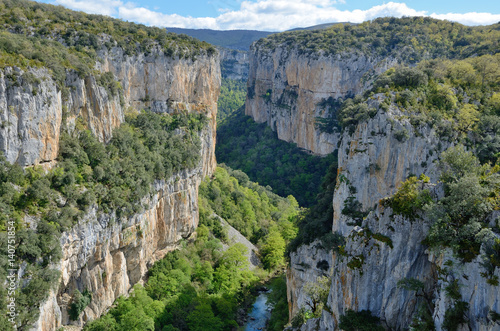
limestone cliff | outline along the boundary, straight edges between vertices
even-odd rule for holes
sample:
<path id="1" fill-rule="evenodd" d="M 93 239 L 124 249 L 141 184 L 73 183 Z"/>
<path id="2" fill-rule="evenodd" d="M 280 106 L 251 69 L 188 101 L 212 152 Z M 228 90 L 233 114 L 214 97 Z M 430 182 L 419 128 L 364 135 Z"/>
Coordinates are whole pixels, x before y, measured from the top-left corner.
<path id="1" fill-rule="evenodd" d="M 200 150 L 201 160 L 196 168 L 180 172 L 168 180 L 155 183 L 155 193 L 144 200 L 149 209 L 127 218 L 118 218 L 114 213 L 106 214 L 98 213 L 95 205 L 74 228 L 64 233 L 61 238 L 63 257 L 57 266 L 62 275 L 59 286 L 40 307 L 40 316 L 33 330 L 55 330 L 64 325 L 73 324 L 81 326 L 88 320 L 97 318 L 108 309 L 119 296 L 126 295 L 133 285 L 142 281 L 149 267 L 169 251 L 176 248 L 181 239 L 189 237 L 198 226 L 198 187 L 201 180 L 215 169 L 215 140 L 217 101 L 220 85 L 219 56 L 199 55 L 196 60 L 166 56 L 161 49 L 153 49 L 147 54 L 125 55 L 121 48 L 100 51 L 96 74 L 81 78 L 73 71 L 67 70 L 62 92 L 46 68 L 30 68 L 24 69 L 8 67 L 0 71 L 0 147 L 9 161 L 18 163 L 24 166 L 43 165 L 49 168 L 55 164 L 59 148 L 59 137 L 64 129 L 73 130 L 78 124 L 87 127 L 100 141 L 107 142 L 111 138 L 113 129 L 124 121 L 125 113 L 142 109 L 150 109 L 155 112 L 178 113 L 204 113 L 209 119 L 209 124 L 200 134 L 202 145 Z M 93 294 L 91 303 L 84 311 L 79 321 L 69 321 L 67 309 L 75 289 L 82 291 L 86 289 Z M 99 76 L 110 71 L 124 90 L 120 93 L 112 93 L 108 87 L 100 85 Z"/>
<path id="2" fill-rule="evenodd" d="M 372 56 L 355 52 L 330 55 L 311 56 L 307 54 L 303 54 L 296 49 L 283 46 L 279 46 L 272 51 L 253 43 L 250 52 L 250 65 L 248 83 L 248 96 L 245 107 L 245 113 L 260 123 L 266 122 L 278 134 L 278 138 L 290 142 L 294 142 L 300 147 L 317 154 L 324 155 L 331 153 L 336 149 L 341 135 L 337 132 L 329 133 L 321 132 L 316 124 L 316 118 L 326 118 L 330 116 L 329 109 L 321 104 L 330 97 L 334 99 L 360 93 L 370 85 L 374 76 L 383 72 L 397 63 L 395 59 L 391 57 Z"/>
<path id="3" fill-rule="evenodd" d="M 247 80 L 249 72 L 249 52 L 219 47 L 219 50 L 221 58 L 221 71 L 222 77 L 234 80 Z"/>
<path id="4" fill-rule="evenodd" d="M 24 166 L 28 166 L 46 163 L 51 164 L 57 158 L 59 136 L 63 127 L 73 128 L 78 117 L 101 141 L 107 141 L 111 138 L 112 130 L 124 121 L 124 115 L 128 109 L 150 109 L 156 112 L 166 112 L 170 113 L 181 111 L 204 113 L 210 118 L 210 129 L 205 137 L 204 145 L 208 147 L 205 162 L 204 175 L 209 174 L 215 167 L 215 125 L 220 79 L 220 70 L 218 56 L 200 55 L 196 60 L 173 58 L 165 55 L 161 49 L 152 49 L 149 54 L 125 55 L 121 48 L 115 47 L 109 50 L 105 49 L 100 51 L 99 60 L 96 65 L 99 75 L 110 71 L 123 88 L 123 95 L 113 94 L 104 86 L 100 86 L 96 76 L 79 77 L 74 71 L 67 70 L 64 91 L 60 91 L 46 69 L 23 69 L 7 67 L 0 74 L 0 148 L 10 162 L 16 162 Z"/>
<path id="5" fill-rule="evenodd" d="M 307 300 L 309 299 L 303 290 L 304 286 L 308 283 L 312 283 L 316 282 L 318 277 L 323 276 L 330 277 L 332 270 L 332 252 L 324 249 L 318 240 L 308 245 L 300 246 L 297 251 L 290 254 L 290 264 L 286 272 L 287 280 L 287 295 L 289 310 L 289 315 L 291 319 L 296 315 L 301 307 L 307 307 Z"/>
<path id="6" fill-rule="evenodd" d="M 453 258 L 450 251 L 430 251 L 422 243 L 429 231 L 430 222 L 419 214 L 414 221 L 393 213 L 391 208 L 380 202 L 382 198 L 390 196 L 395 193 L 399 185 L 411 174 L 427 174 L 435 184 L 438 178 L 437 156 L 448 147 L 448 143 L 441 140 L 433 129 L 426 125 L 414 127 L 393 104 L 387 111 L 379 110 L 376 116 L 358 125 L 352 134 L 344 132 L 339 149 L 339 167 L 336 188 L 333 199 L 334 212 L 332 230 L 343 235 L 346 241 L 342 250 L 329 254 L 311 246 L 303 246 L 292 256 L 288 275 L 290 316 L 294 315 L 306 300 L 296 286 L 295 278 L 311 280 L 317 272 L 314 268 L 304 271 L 298 270 L 313 256 L 328 254 L 330 268 L 331 284 L 327 306 L 321 318 L 308 321 L 301 330 L 338 330 L 339 319 L 349 308 L 356 311 L 368 310 L 381 319 L 383 326 L 393 330 L 407 329 L 418 314 L 419 306 L 428 303 L 432 308 L 431 314 L 437 331 L 442 329 L 445 312 L 454 306 L 445 288 L 456 280 L 459 285 L 460 296 L 470 307 L 466 314 L 469 330 L 495 330 L 499 328 L 488 313 L 499 310 L 500 288 L 489 284 L 481 274 L 481 261 L 479 257 L 469 263 L 460 263 Z M 412 278 L 423 282 L 423 295 L 398 287 L 398 281 L 405 278 Z M 358 201 L 367 216 L 362 219 L 355 219 L 344 211 L 349 201 Z M 433 198 L 438 199 L 444 195 L 443 186 L 426 184 Z M 409 137 L 402 139 L 394 134 L 405 129 Z M 379 96 L 375 95 L 371 101 L 373 105 L 377 105 Z"/>
<path id="7" fill-rule="evenodd" d="M 149 267 L 168 252 L 176 248 L 180 240 L 189 237 L 195 230 L 198 224 L 198 187 L 202 177 L 202 164 L 198 168 L 180 172 L 167 181 L 159 181 L 155 183 L 156 194 L 146 199 L 145 203 L 151 207 L 147 210 L 127 218 L 119 218 L 114 214 L 100 214 L 95 207 L 88 212 L 83 220 L 71 230 L 64 233 L 60 239 L 63 250 L 63 257 L 59 265 L 62 275 L 61 282 L 57 292 L 52 294 L 42 306 L 39 320 L 35 326 L 34 330 L 56 330 L 63 325 L 72 324 L 80 326 L 87 321 L 97 318 L 108 309 L 119 296 L 126 295 L 133 285 L 142 281 Z M 75 289 L 82 291 L 87 288 L 92 294 L 92 300 L 81 316 L 79 321 L 70 321 L 67 310 Z"/>

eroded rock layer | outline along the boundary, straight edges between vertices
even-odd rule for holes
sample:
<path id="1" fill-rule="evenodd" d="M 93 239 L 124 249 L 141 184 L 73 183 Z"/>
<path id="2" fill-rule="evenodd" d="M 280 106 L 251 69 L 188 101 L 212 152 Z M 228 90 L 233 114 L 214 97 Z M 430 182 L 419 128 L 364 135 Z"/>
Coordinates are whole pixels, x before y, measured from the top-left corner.
<path id="1" fill-rule="evenodd" d="M 330 97 L 334 99 L 356 94 L 361 92 L 371 84 L 374 77 L 396 64 L 397 61 L 389 57 L 374 57 L 364 54 L 353 53 L 339 54 L 327 56 L 321 55 L 313 56 L 300 53 L 296 50 L 279 47 L 271 51 L 253 44 L 250 51 L 250 65 L 248 83 L 248 95 L 245 107 L 245 113 L 253 118 L 258 123 L 266 122 L 278 135 L 279 139 L 295 143 L 300 147 L 320 155 L 327 155 L 336 149 L 341 135 L 336 131 L 329 133 L 321 131 L 317 124 L 317 118 L 326 118 L 332 116 L 324 103 Z"/>
<path id="2" fill-rule="evenodd" d="M 209 118 L 208 125 L 201 132 L 200 162 L 196 168 L 179 172 L 168 180 L 155 183 L 155 193 L 142 201 L 147 210 L 127 218 L 97 212 L 97 207 L 92 208 L 73 229 L 62 234 L 61 242 L 63 257 L 58 266 L 62 276 L 59 286 L 40 307 L 40 318 L 34 326 L 35 330 L 55 330 L 70 323 L 81 327 L 86 321 L 97 318 L 108 309 L 119 296 L 127 294 L 133 285 L 142 281 L 149 267 L 169 251 L 176 248 L 179 241 L 192 235 L 198 224 L 198 187 L 201 180 L 215 170 L 215 147 L 217 102 L 220 86 L 219 56 L 200 55 L 195 59 L 167 57 L 161 49 L 154 48 L 147 54 L 125 55 L 121 48 L 100 51 L 96 76 L 79 77 L 74 71 L 67 70 L 63 90 L 58 86 L 46 68 L 6 68 L 0 71 L 0 149 L 10 162 L 16 162 L 23 166 L 42 165 L 49 168 L 55 165 L 59 149 L 59 139 L 62 132 L 80 126 L 87 128 L 102 142 L 110 141 L 114 128 L 123 123 L 127 112 L 147 109 L 161 113 L 201 113 Z M 80 291 L 89 290 L 93 299 L 78 321 L 70 321 L 67 309 L 76 288 Z M 124 90 L 117 92 L 99 84 L 99 76 L 110 71 Z"/>

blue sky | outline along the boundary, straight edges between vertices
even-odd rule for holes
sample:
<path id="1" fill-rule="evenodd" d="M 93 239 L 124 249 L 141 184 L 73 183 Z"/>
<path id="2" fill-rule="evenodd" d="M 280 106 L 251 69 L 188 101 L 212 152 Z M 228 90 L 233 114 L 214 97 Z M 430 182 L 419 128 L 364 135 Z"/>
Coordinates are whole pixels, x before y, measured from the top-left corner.
<path id="1" fill-rule="evenodd" d="M 76 10 L 107 15 L 148 25 L 167 27 L 201 28 L 222 29 L 248 29 L 274 31 L 281 31 L 296 27 L 302 27 L 325 23 L 342 21 L 361 22 L 383 16 L 427 16 L 454 21 L 469 25 L 482 25 L 500 22 L 500 0 L 455 1 L 449 0 L 409 0 L 404 2 L 371 0 L 240 0 L 170 0 L 164 1 L 152 0 L 44 0 L 40 2 L 62 5 Z"/>

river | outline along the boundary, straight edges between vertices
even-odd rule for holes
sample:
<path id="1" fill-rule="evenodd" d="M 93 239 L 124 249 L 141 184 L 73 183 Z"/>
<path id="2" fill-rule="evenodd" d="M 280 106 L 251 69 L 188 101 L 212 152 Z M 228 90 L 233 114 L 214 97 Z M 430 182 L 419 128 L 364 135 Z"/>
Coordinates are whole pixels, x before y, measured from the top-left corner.
<path id="1" fill-rule="evenodd" d="M 269 320 L 271 316 L 271 311 L 270 313 L 271 308 L 267 304 L 267 298 L 268 292 L 262 292 L 257 298 L 254 304 L 253 304 L 251 312 L 248 315 L 248 321 L 244 330 L 247 331 L 256 331 L 264 329 L 268 320 Z"/>

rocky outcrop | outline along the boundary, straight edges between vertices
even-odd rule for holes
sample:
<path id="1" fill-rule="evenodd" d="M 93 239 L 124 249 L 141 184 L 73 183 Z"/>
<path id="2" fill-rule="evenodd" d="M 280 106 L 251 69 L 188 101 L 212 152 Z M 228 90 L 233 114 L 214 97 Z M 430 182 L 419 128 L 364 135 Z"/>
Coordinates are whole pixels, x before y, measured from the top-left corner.
<path id="1" fill-rule="evenodd" d="M 59 138 L 62 122 L 62 109 L 61 94 L 57 91 L 55 82 L 51 80 L 47 69 L 32 69 L 25 71 L 18 68 L 8 68 L 0 70 L 0 148 L 9 162 L 16 162 L 22 165 L 30 165 L 51 162 L 58 156 Z"/>
<path id="2" fill-rule="evenodd" d="M 31 68 L 23 70 L 16 68 L 6 67 L 0 74 L 0 119 L 2 124 L 0 128 L 0 147 L 9 162 L 15 162 L 23 166 L 39 165 L 52 166 L 58 154 L 59 146 L 59 138 L 63 128 L 74 128 L 77 118 L 102 141 L 107 141 L 111 138 L 112 130 L 124 121 L 124 113 L 119 101 L 119 95 L 113 96 L 109 94 L 106 88 L 97 84 L 95 77 L 91 76 L 82 79 L 73 71 L 67 72 L 65 95 L 58 89 L 56 83 L 51 77 L 47 69 L 41 68 Z"/>
<path id="3" fill-rule="evenodd" d="M 344 132 L 339 149 L 339 168 L 333 202 L 334 211 L 332 229 L 345 237 L 345 247 L 330 255 L 332 281 L 326 309 L 320 318 L 309 322 L 301 329 L 338 330 L 339 320 L 348 308 L 356 311 L 368 310 L 381 319 L 382 325 L 393 330 L 407 329 L 418 314 L 420 306 L 428 304 L 437 330 L 441 330 L 445 314 L 456 302 L 450 298 L 445 288 L 457 279 L 461 299 L 470 305 L 467 312 L 468 326 L 465 330 L 495 330 L 499 327 L 491 318 L 490 311 L 499 312 L 500 289 L 487 283 L 486 279 L 480 275 L 482 270 L 480 257 L 468 264 L 455 261 L 450 251 L 429 251 L 422 241 L 427 237 L 430 221 L 417 214 L 414 221 L 396 214 L 380 200 L 394 194 L 400 184 L 411 174 L 427 174 L 435 184 L 438 180 L 437 156 L 451 144 L 440 139 L 434 130 L 426 125 L 416 127 L 393 105 L 386 111 L 379 109 L 376 116 L 358 125 L 352 133 Z M 405 278 L 418 279 L 425 286 L 417 297 L 416 292 L 399 287 L 397 282 Z M 362 211 L 368 215 L 362 219 L 354 219 L 345 209 L 349 201 L 358 201 Z M 303 305 L 293 306 L 301 301 L 298 286 L 289 281 L 290 304 L 293 312 Z M 434 199 L 440 199 L 444 194 L 442 185 L 426 185 Z M 317 253 L 308 246 L 303 246 L 296 252 L 302 256 L 312 256 Z M 292 255 L 292 267 L 287 278 L 295 278 L 297 274 L 293 267 L 297 259 Z M 382 96 L 376 96 L 369 102 L 376 108 Z M 307 279 L 315 276 L 313 271 L 300 277 Z"/>
<path id="4" fill-rule="evenodd" d="M 320 155 L 327 155 L 335 150 L 340 139 L 340 134 L 336 132 L 329 133 L 320 131 L 316 123 L 318 118 L 328 118 L 334 115 L 324 103 L 331 97 L 335 99 L 359 93 L 370 86 L 374 77 L 395 65 L 397 61 L 389 57 L 377 57 L 354 52 L 326 56 L 321 54 L 316 56 L 301 54 L 297 49 L 280 46 L 271 51 L 253 43 L 250 52 L 250 69 L 248 81 L 248 96 L 245 107 L 245 113 L 260 123 L 266 122 L 278 135 L 279 139 L 295 143 L 300 147 Z"/>
<path id="5" fill-rule="evenodd" d="M 63 257 L 59 265 L 62 276 L 58 291 L 50 296 L 42 306 L 40 318 L 34 330 L 55 330 L 63 325 L 72 324 L 80 326 L 87 321 L 97 318 L 108 309 L 119 296 L 126 295 L 133 285 L 142 281 L 149 267 L 168 252 L 176 248 L 179 241 L 190 236 L 195 230 L 198 224 L 198 187 L 202 177 L 202 166 L 192 170 L 180 172 L 167 181 L 157 181 L 155 185 L 156 193 L 143 202 L 151 208 L 130 217 L 120 219 L 114 214 L 100 214 L 94 206 L 79 224 L 62 235 L 61 242 Z M 83 312 L 79 321 L 71 321 L 67 313 L 73 294 L 77 289 L 81 292 L 88 289 L 92 294 L 92 301 Z"/>
<path id="6" fill-rule="evenodd" d="M 294 317 L 301 307 L 306 307 L 308 298 L 303 289 L 306 284 L 316 282 L 318 277 L 323 276 L 331 277 L 332 268 L 332 253 L 323 248 L 319 240 L 307 245 L 300 246 L 297 251 L 290 254 L 290 263 L 286 272 L 287 280 L 287 296 L 289 308 L 289 315 L 290 319 Z"/>
<path id="7" fill-rule="evenodd" d="M 219 47 L 219 50 L 221 58 L 221 71 L 222 77 L 234 80 L 247 80 L 249 72 L 249 52 Z"/>
<path id="8" fill-rule="evenodd" d="M 109 50 L 104 49 L 99 52 L 99 60 L 96 65 L 99 74 L 80 78 L 74 71 L 68 70 L 64 84 L 65 88 L 61 92 L 47 70 L 31 68 L 22 70 L 18 68 L 4 68 L 0 75 L 0 148 L 10 162 L 16 162 L 24 166 L 53 163 L 58 153 L 58 143 L 62 128 L 66 127 L 71 130 L 75 126 L 78 119 L 102 141 L 107 141 L 111 138 L 112 130 L 123 122 L 125 113 L 129 110 L 151 109 L 152 111 L 172 113 L 176 112 L 203 113 L 210 119 L 210 130 L 205 137 L 205 147 L 211 146 L 205 155 L 203 174 L 208 175 L 215 169 L 215 137 L 217 102 L 220 84 L 220 69 L 218 56 L 199 55 L 196 60 L 166 56 L 161 49 L 154 48 L 147 54 L 126 55 L 121 48 L 116 47 Z M 113 94 L 106 87 L 98 85 L 99 76 L 106 72 L 111 72 L 123 89 L 122 96 L 117 91 Z"/>
<path id="9" fill-rule="evenodd" d="M 387 112 L 379 110 L 376 116 L 368 121 L 358 124 L 353 134 L 344 131 L 338 153 L 338 180 L 333 199 L 334 216 L 333 231 L 349 231 L 352 227 L 345 229 L 347 217 L 341 213 L 347 198 L 352 197 L 361 203 L 365 211 L 372 209 L 382 198 L 387 197 L 395 193 L 398 187 L 410 174 L 419 175 L 424 174 L 430 177 L 432 183 L 438 181 L 438 170 L 435 162 L 442 151 L 446 150 L 450 143 L 442 141 L 433 129 L 425 125 L 415 128 L 406 116 L 392 105 Z M 376 94 L 370 102 L 371 106 L 377 108 L 384 97 Z"/>

